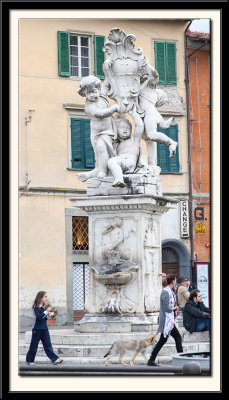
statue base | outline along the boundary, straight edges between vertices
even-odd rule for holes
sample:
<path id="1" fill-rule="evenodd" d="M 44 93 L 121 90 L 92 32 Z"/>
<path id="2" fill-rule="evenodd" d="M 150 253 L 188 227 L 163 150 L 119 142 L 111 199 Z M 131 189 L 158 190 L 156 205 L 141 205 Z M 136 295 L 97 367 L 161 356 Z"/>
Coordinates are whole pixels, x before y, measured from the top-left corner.
<path id="1" fill-rule="evenodd" d="M 102 178 L 91 178 L 87 180 L 87 196 L 98 196 L 121 195 L 136 195 L 143 194 L 147 195 L 160 196 L 162 195 L 161 188 L 161 184 L 159 176 L 152 176 L 148 174 L 139 174 L 125 174 L 123 175 L 125 187 L 113 187 L 112 184 L 114 180 L 113 176 L 109 176 Z"/>
<path id="2" fill-rule="evenodd" d="M 117 321 L 125 321 L 124 325 L 119 328 L 131 330 L 136 321 L 144 319 L 147 314 L 158 312 L 160 305 L 160 294 L 162 289 L 161 280 L 162 267 L 161 260 L 161 215 L 170 209 L 176 207 L 177 200 L 169 198 L 142 194 L 144 195 L 95 196 L 77 197 L 71 199 L 72 206 L 86 211 L 89 217 L 89 254 L 90 276 L 90 287 L 88 296 L 86 300 L 86 311 L 90 314 L 81 321 L 80 329 L 91 329 L 95 330 L 112 329 L 118 326 Z M 110 322 L 106 328 L 104 321 L 116 320 L 116 324 Z M 87 327 L 91 324 L 91 328 Z"/>
<path id="3" fill-rule="evenodd" d="M 109 315 L 103 314 L 95 314 L 86 314 L 81 320 L 74 323 L 74 331 L 82 333 L 120 333 L 143 332 L 150 332 L 155 331 L 158 321 L 158 313 L 154 313 L 154 320 L 151 315 L 149 318 L 144 314 L 137 314 L 131 315 L 125 314 L 121 315 L 113 314 Z"/>

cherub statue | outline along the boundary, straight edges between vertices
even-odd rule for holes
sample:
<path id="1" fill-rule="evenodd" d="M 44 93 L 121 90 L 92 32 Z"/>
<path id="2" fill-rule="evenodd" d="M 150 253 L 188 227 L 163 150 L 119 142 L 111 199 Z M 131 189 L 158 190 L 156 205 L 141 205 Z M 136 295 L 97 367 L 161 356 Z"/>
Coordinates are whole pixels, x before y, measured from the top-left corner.
<path id="1" fill-rule="evenodd" d="M 140 108 L 144 110 L 145 113 L 144 118 L 144 132 L 142 138 L 146 141 L 148 154 L 148 160 L 149 164 L 155 164 L 155 147 L 153 142 L 157 142 L 169 146 L 170 157 L 174 156 L 176 151 L 177 143 L 170 138 L 166 134 L 157 131 L 157 124 L 163 129 L 169 128 L 172 122 L 173 117 L 169 118 L 168 120 L 164 120 L 161 114 L 157 111 L 156 106 L 159 106 L 163 104 L 167 101 L 167 97 L 166 93 L 162 90 L 156 88 L 156 84 L 158 80 L 159 76 L 157 72 L 149 65 L 145 72 L 143 81 L 140 88 L 138 100 Z M 155 76 L 158 75 L 158 78 Z"/>
<path id="2" fill-rule="evenodd" d="M 115 155 L 113 145 L 116 137 L 114 120 L 112 116 L 114 112 L 119 110 L 118 103 L 110 106 L 105 96 L 101 95 L 101 80 L 94 76 L 87 76 L 81 80 L 78 92 L 82 97 L 86 97 L 85 111 L 91 120 L 91 141 L 96 157 L 98 163 L 98 167 L 91 171 L 80 173 L 77 175 L 80 180 L 84 181 L 92 177 L 102 178 L 107 175 L 107 163 L 109 158 Z"/>
<path id="3" fill-rule="evenodd" d="M 138 161 L 140 154 L 140 143 L 144 129 L 144 125 L 142 119 L 136 110 L 136 107 L 134 106 L 133 110 L 129 112 L 132 117 L 135 124 L 135 128 L 133 133 L 131 135 L 132 128 L 131 124 L 129 120 L 124 118 L 120 118 L 116 120 L 117 130 L 117 136 L 118 144 L 116 148 L 117 155 L 113 157 L 108 160 L 108 167 L 114 177 L 114 182 L 113 180 L 112 186 L 117 187 L 125 187 L 125 185 L 123 177 L 123 173 L 129 174 L 134 173 L 137 166 Z"/>

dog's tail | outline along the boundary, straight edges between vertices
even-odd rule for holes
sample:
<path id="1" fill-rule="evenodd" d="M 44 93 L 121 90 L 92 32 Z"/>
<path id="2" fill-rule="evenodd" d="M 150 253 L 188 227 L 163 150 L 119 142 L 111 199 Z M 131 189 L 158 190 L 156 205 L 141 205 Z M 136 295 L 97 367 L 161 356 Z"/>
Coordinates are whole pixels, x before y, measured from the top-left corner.
<path id="1" fill-rule="evenodd" d="M 108 351 L 104 356 L 104 358 L 111 354 L 111 352 L 116 342 L 114 342 Z"/>

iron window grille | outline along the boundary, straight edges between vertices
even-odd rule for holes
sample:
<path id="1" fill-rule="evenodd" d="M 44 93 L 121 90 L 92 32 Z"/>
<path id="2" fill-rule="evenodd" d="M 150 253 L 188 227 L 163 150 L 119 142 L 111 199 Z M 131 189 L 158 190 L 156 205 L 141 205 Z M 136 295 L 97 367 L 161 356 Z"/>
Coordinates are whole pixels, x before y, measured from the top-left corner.
<path id="1" fill-rule="evenodd" d="M 74 216 L 72 218 L 72 249 L 75 254 L 88 254 L 89 247 L 88 226 L 88 217 L 84 217 Z"/>

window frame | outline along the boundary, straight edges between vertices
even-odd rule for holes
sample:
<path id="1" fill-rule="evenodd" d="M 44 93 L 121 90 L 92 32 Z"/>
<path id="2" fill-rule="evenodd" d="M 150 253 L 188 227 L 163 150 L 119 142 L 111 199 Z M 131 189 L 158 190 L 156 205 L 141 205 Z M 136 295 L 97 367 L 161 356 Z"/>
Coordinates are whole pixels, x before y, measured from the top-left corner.
<path id="1" fill-rule="evenodd" d="M 68 32 L 70 36 L 69 37 L 69 47 L 70 67 L 70 78 L 78 79 L 82 79 L 83 78 L 82 74 L 81 57 L 81 48 L 87 46 L 81 46 L 81 39 L 83 38 L 87 38 L 88 40 L 88 51 L 89 57 L 88 55 L 89 63 L 89 74 L 87 75 L 90 75 L 92 71 L 92 64 L 93 56 L 92 47 L 93 49 L 92 42 L 92 35 L 75 32 L 71 32 L 73 31 L 69 32 Z M 71 63 L 71 59 L 72 55 L 73 57 L 75 56 L 71 54 L 71 46 L 74 47 L 71 44 L 71 36 L 77 36 L 78 38 L 78 75 L 72 75 L 71 72 L 72 67 Z M 79 47 L 79 43 L 80 41 L 80 45 Z"/>

